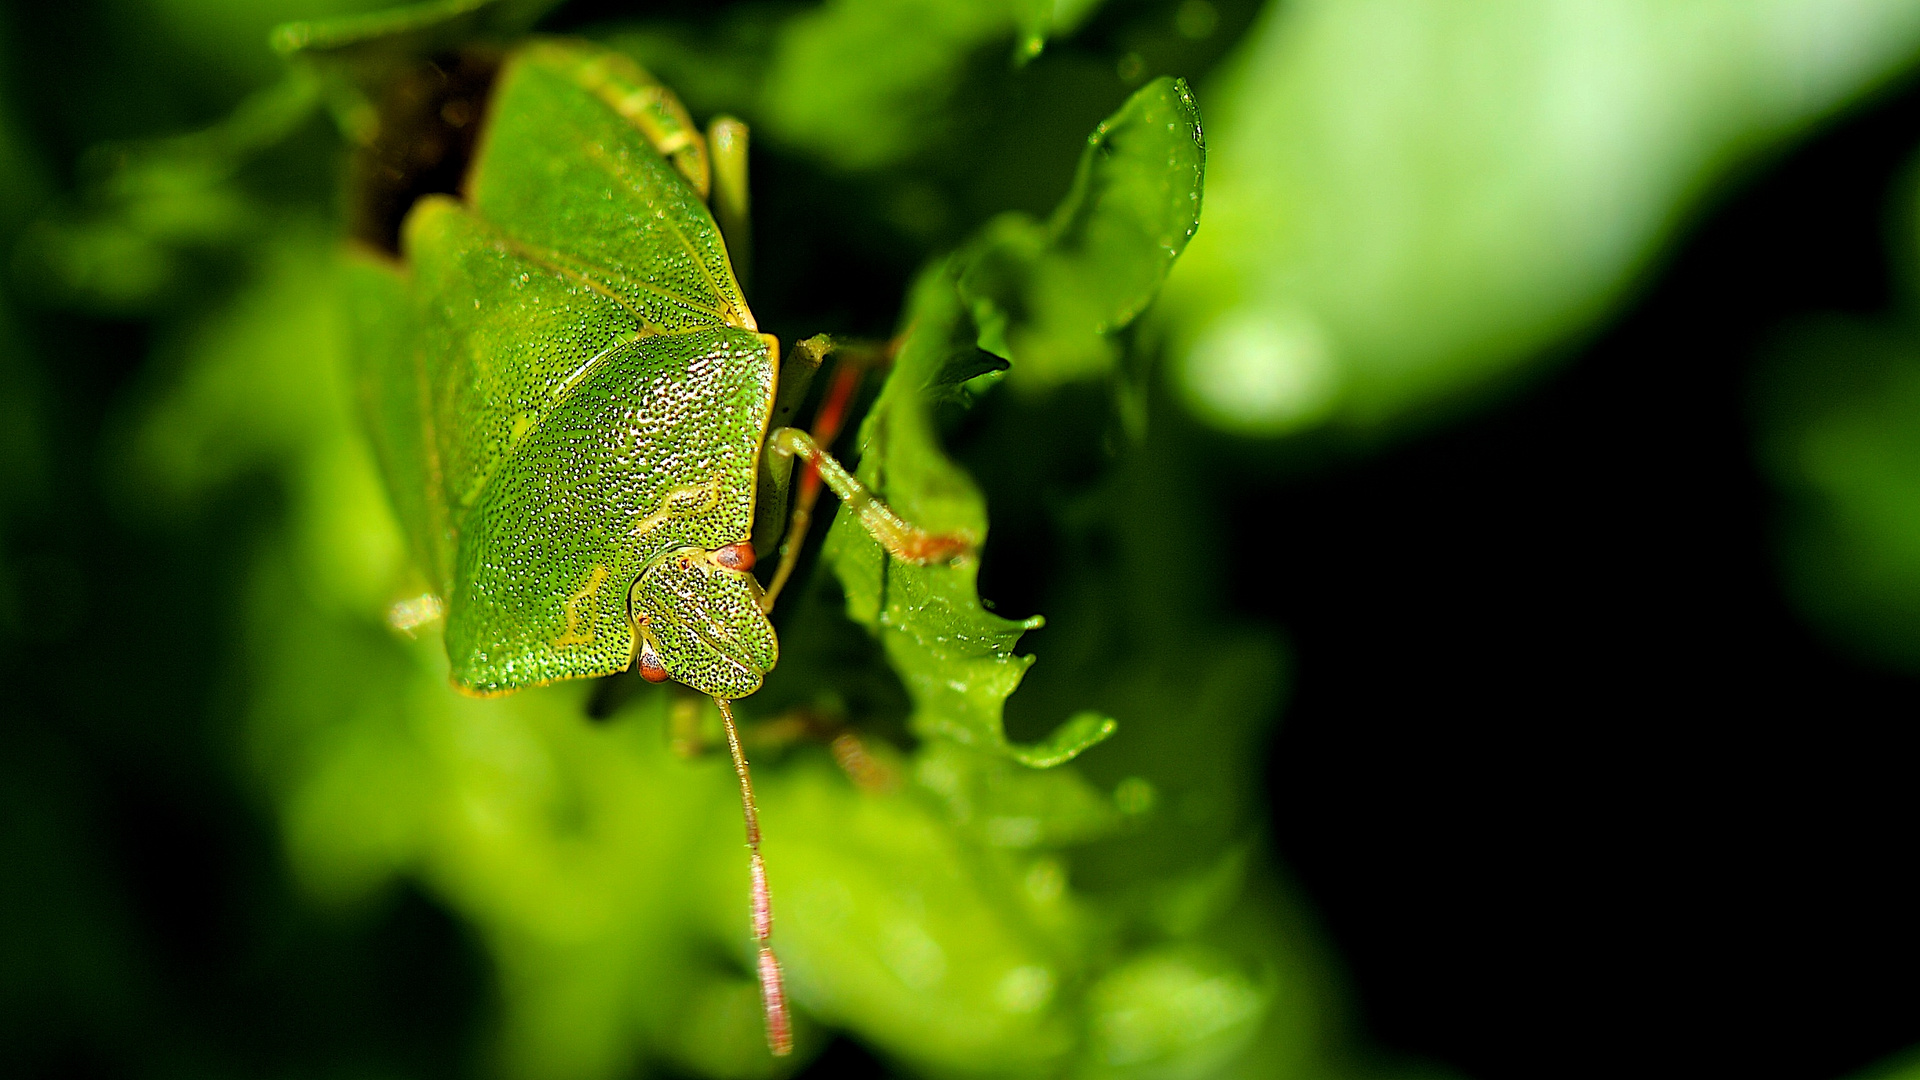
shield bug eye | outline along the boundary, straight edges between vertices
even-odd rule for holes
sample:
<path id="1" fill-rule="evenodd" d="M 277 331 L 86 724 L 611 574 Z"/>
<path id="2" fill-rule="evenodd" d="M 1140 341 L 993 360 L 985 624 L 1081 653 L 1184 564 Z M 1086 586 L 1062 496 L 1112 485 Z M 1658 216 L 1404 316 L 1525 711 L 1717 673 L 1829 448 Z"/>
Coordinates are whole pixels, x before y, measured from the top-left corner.
<path id="1" fill-rule="evenodd" d="M 755 557 L 752 545 L 748 542 L 742 541 L 719 548 L 713 552 L 713 559 L 716 564 L 727 569 L 744 572 L 753 570 L 755 563 Z"/>
<path id="2" fill-rule="evenodd" d="M 642 677 L 653 684 L 667 681 L 670 677 L 654 648 L 650 640 L 643 638 L 636 665 Z"/>

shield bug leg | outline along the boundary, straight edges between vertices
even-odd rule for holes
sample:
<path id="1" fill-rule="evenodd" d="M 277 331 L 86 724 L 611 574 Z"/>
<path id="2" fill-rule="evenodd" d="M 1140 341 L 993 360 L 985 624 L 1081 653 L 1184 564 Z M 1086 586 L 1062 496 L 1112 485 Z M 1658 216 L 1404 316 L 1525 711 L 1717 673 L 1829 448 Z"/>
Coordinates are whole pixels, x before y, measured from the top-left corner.
<path id="1" fill-rule="evenodd" d="M 811 438 L 817 455 L 802 454 L 804 461 L 797 492 L 790 491 L 793 450 L 770 437 L 765 447 L 762 480 L 764 494 L 756 511 L 755 536 L 778 537 L 781 560 L 766 591 L 765 610 L 770 610 L 796 566 L 823 482 L 819 458 L 824 456 L 841 477 L 847 474 L 824 451 L 838 436 L 862 377 L 869 368 L 890 364 L 900 340 L 843 344 L 823 334 L 798 344 L 794 354 L 816 357 L 804 374 L 808 382 L 821 359 L 829 352 L 838 357 L 838 370 L 817 411 Z M 877 512 L 893 519 L 907 531 L 937 542 L 930 551 L 925 543 L 896 546 L 869 524 L 869 531 L 897 557 L 916 563 L 943 561 L 970 550 L 973 542 L 958 537 L 932 538 L 892 515 L 882 502 Z M 806 392 L 804 383 L 790 400 L 784 387 L 769 424 L 775 434 L 788 425 Z M 782 529 L 778 518 L 792 498 L 790 517 Z M 839 495 L 842 490 L 828 483 Z"/>
<path id="2" fill-rule="evenodd" d="M 781 362 L 778 374 L 776 397 L 769 419 L 769 429 L 790 426 L 799 413 L 810 391 L 813 379 L 828 355 L 838 350 L 838 344 L 828 334 L 820 334 L 797 342 Z"/>
<path id="3" fill-rule="evenodd" d="M 686 761 L 702 756 L 714 747 L 710 727 L 706 722 L 705 705 L 707 697 L 691 690 L 674 694 L 668 708 L 668 741 L 671 752 Z"/>
<path id="4" fill-rule="evenodd" d="M 769 1049 L 776 1056 L 787 1056 L 792 1050 L 791 1016 L 786 999 L 782 972 L 770 944 L 772 918 L 770 896 L 761 849 L 761 834 L 749 770 L 729 701 L 723 698 L 715 698 L 723 719 L 726 737 L 741 792 L 750 857 L 752 927 L 758 949 L 757 962 Z"/>
<path id="5" fill-rule="evenodd" d="M 572 76 L 579 86 L 598 97 L 641 132 L 649 144 L 684 177 L 704 201 L 711 188 L 711 171 L 707 144 L 680 100 L 629 57 L 607 51 L 584 55 L 561 43 L 548 43 L 539 47 L 574 61 Z"/>
<path id="6" fill-rule="evenodd" d="M 752 259 L 748 162 L 749 129 L 744 122 L 729 116 L 719 116 L 711 121 L 707 134 L 712 173 L 711 206 L 727 247 L 736 278 L 744 291 L 749 291 Z"/>
<path id="7" fill-rule="evenodd" d="M 804 539 L 810 527 L 812 510 L 817 501 L 821 485 L 819 469 L 812 459 L 808 459 L 801 473 L 798 492 L 793 494 L 790 516 L 783 533 L 780 548 L 780 561 L 765 593 L 764 609 L 770 611 L 796 566 Z M 837 437 L 849 404 L 864 372 L 863 365 L 846 364 L 839 367 L 818 412 L 811 440 L 817 448 L 831 445 Z M 769 437 L 768 453 L 790 464 L 792 454 L 781 450 Z M 791 468 L 776 470 L 791 485 Z"/>
<path id="8" fill-rule="evenodd" d="M 829 748 L 835 762 L 856 786 L 869 793 L 884 794 L 896 790 L 900 785 L 899 767 L 892 762 L 869 751 L 865 743 L 851 730 L 844 730 L 832 739 Z"/>
<path id="9" fill-rule="evenodd" d="M 742 744 L 761 750 L 785 748 L 801 742 L 824 744 L 837 765 L 859 789 L 872 793 L 887 793 L 899 788 L 900 766 L 884 751 L 875 753 L 847 722 L 844 711 L 834 705 L 795 705 L 768 719 L 742 726 L 740 733 Z M 698 708 L 705 695 L 691 695 L 675 701 L 669 712 L 670 745 L 683 757 L 691 757 L 713 746 L 712 731 L 701 723 L 707 715 Z"/>
<path id="10" fill-rule="evenodd" d="M 426 593 L 411 598 L 394 602 L 387 611 L 387 622 L 396 630 L 405 634 L 410 638 L 415 637 L 418 628 L 443 617 L 445 613 L 445 604 L 440 596 L 430 593 Z"/>
<path id="11" fill-rule="evenodd" d="M 788 524 L 792 458 L 764 451 L 760 461 L 754 517 L 751 532 L 758 557 L 764 558 L 779 550 L 784 554 Z M 814 378 L 827 355 L 836 348 L 829 335 L 821 334 L 796 343 L 781 362 L 778 374 L 776 397 L 768 425 L 769 430 L 787 426 L 798 416 L 806 400 Z"/>
<path id="12" fill-rule="evenodd" d="M 977 542 L 965 535 L 930 532 L 904 520 L 821 447 L 811 435 L 795 428 L 781 428 L 769 433 L 767 444 L 769 454 L 803 458 L 816 471 L 820 481 L 854 514 L 861 525 L 892 557 L 919 566 L 945 562 L 973 553 Z M 775 594 L 774 587 L 785 583 L 777 578 L 768 591 L 769 603 Z"/>
<path id="13" fill-rule="evenodd" d="M 847 730 L 844 717 L 828 709 L 812 705 L 795 705 L 769 718 L 757 721 L 742 721 L 739 731 L 743 747 L 759 752 L 782 750 L 803 742 L 834 746 Z M 719 748 L 724 739 L 717 711 L 708 709 L 709 696 L 687 688 L 675 688 L 668 710 L 667 734 L 670 749 L 679 757 L 691 759 Z"/>

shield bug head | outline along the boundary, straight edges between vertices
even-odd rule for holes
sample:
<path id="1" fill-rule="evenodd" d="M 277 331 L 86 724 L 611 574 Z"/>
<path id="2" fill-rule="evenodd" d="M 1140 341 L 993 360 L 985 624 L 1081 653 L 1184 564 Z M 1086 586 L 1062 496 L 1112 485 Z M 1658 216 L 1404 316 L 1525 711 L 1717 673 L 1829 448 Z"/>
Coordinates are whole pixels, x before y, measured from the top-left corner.
<path id="1" fill-rule="evenodd" d="M 674 553 L 646 571 L 632 589 L 630 610 L 639 635 L 642 675 L 648 675 L 648 666 L 712 697 L 732 700 L 753 693 L 777 659 L 777 640 L 761 604 L 762 592 L 750 572 L 724 564 L 737 559 L 739 545 L 730 545 L 713 552 L 689 549 Z"/>

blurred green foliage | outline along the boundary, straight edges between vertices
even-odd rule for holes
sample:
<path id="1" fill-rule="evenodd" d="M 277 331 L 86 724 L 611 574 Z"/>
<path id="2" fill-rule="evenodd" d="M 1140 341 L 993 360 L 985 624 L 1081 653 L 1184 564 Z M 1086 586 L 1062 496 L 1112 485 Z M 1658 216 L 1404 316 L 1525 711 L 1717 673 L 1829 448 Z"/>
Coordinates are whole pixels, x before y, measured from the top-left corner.
<path id="1" fill-rule="evenodd" d="M 896 160 L 943 134 L 940 123 L 970 55 L 985 45 L 1004 45 L 1019 27 L 1023 52 L 1037 36 L 1042 41 L 1051 26 L 1022 27 L 1023 15 L 1056 6 L 1012 0 L 964 4 L 941 2 L 876 2 L 872 0 L 837 0 L 782 24 L 779 45 L 765 73 L 758 99 L 769 131 L 780 138 L 822 150 L 847 167 L 869 167 Z M 1066 3 L 1069 22 L 1092 3 Z"/>
<path id="2" fill-rule="evenodd" d="M 780 948 L 803 1019 L 794 1063 L 766 1056 L 752 980 L 737 797 L 705 702 L 621 678 L 476 702 L 451 692 L 439 639 L 389 630 L 385 605 L 420 589 L 346 394 L 336 288 L 351 107 L 320 64 L 281 77 L 264 43 L 269 25 L 384 5 L 117 0 L 72 14 L 7 12 L 5 64 L 69 34 L 87 42 L 9 73 L 0 106 L 0 221 L 13 271 L 0 297 L 0 627 L 16 645 L 55 626 L 93 552 L 18 554 L 56 489 L 101 488 L 88 528 L 134 530 L 196 570 L 185 586 L 105 576 L 83 651 L 151 640 L 175 713 L 118 689 L 83 714 L 134 717 L 91 736 L 127 758 L 200 755 L 176 783 L 229 783 L 270 824 L 301 897 L 352 937 L 417 885 L 473 930 L 496 988 L 478 1068 L 524 1076 L 605 1077 L 649 1067 L 718 1078 L 782 1075 L 846 1030 L 904 1071 L 925 1075 L 1135 1077 L 1409 1075 L 1356 1049 L 1336 979 L 1265 849 L 1257 765 L 1287 679 L 1278 635 L 1225 613 L 1242 550 L 1225 531 L 1208 425 L 1256 435 L 1396 422 L 1492 381 L 1604 311 L 1711 179 L 1911 60 L 1920 20 L 1896 3 L 1559 5 L 1072 3 L 852 0 L 570 23 L 564 6 L 546 24 L 626 48 L 682 92 L 700 119 L 729 109 L 756 125 L 756 310 L 778 334 L 912 332 L 852 445 L 862 474 L 918 521 L 988 534 L 984 564 L 903 572 L 841 522 L 781 616 L 783 663 L 742 710 L 760 789 Z M 1786 372 L 1772 461 L 1830 515 L 1807 528 L 1826 597 L 1871 594 L 1881 623 L 1911 634 L 1913 451 L 1902 424 L 1919 385 L 1904 335 L 1848 329 L 1849 376 Z M 51 1055 L 25 1005 L 39 988 L 102 1030 L 131 1015 L 166 1016 L 97 866 L 50 855 L 89 844 L 58 747 L 6 762 L 3 866 L 35 900 L 11 913 L 0 982 L 23 1061 Z M 1164 75 L 1194 79 L 1212 156 L 1201 228 L 1182 257 L 1193 219 L 1192 99 Z M 194 1031 L 169 1044 L 174 1066 L 237 1075 L 263 1072 Z M 373 1073 L 459 1071 L 465 1059 L 444 1053 L 382 1058 Z M 157 1072 L 155 1020 L 108 1051 Z M 170 604 L 210 581 L 209 618 Z M 309 954 L 294 952 L 279 978 L 307 979 Z M 1166 301 L 1140 317 L 1172 263 Z"/>
<path id="3" fill-rule="evenodd" d="M 5 294 L 0 292 L 0 524 L 23 512 L 27 504 L 44 499 L 47 480 L 39 373 L 29 358 L 12 306 Z M 22 218 L 29 212 L 45 183 L 22 144 L 15 120 L 0 101 L 0 235 L 12 236 Z M 13 576 L 17 566 L 6 550 L 6 532 L 0 532 L 0 623 L 17 630 L 23 617 Z"/>
<path id="4" fill-rule="evenodd" d="M 1761 457 L 1787 500 L 1780 540 L 1785 579 L 1795 603 L 1823 632 L 1855 653 L 1898 668 L 1920 671 L 1920 339 L 1909 328 L 1835 319 L 1801 325 L 1778 342 L 1760 389 Z"/>
<path id="5" fill-rule="evenodd" d="M 1195 412 L 1226 430 L 1268 436 L 1328 426 L 1365 440 L 1484 390 L 1598 320 L 1619 298 L 1718 175 L 1910 63 L 1920 45 L 1920 9 L 1902 0 L 1839 5 L 1818 0 L 1444 3 L 1311 0 L 1269 7 L 1219 73 L 1200 86 L 1215 152 L 1210 163 L 1207 224 L 1176 271 L 1163 305 L 1171 351 L 1170 373 Z"/>
<path id="6" fill-rule="evenodd" d="M 1770 345 L 1755 382 L 1754 409 L 1761 461 L 1782 496 L 1778 543 L 1784 581 L 1795 606 L 1831 641 L 1868 662 L 1907 671 L 1920 671 L 1920 333 L 1913 314 L 1920 309 L 1920 290 L 1911 270 L 1920 264 L 1920 234 L 1914 227 L 1920 192 L 1909 178 L 1895 211 L 1893 264 L 1908 271 L 1898 276 L 1894 315 L 1879 320 L 1826 314 L 1785 328 Z"/>
<path id="7" fill-rule="evenodd" d="M 1876 1065 L 1856 1075 L 1855 1080 L 1913 1080 L 1920 1075 L 1920 1056 L 1912 1051 L 1908 1051 Z"/>

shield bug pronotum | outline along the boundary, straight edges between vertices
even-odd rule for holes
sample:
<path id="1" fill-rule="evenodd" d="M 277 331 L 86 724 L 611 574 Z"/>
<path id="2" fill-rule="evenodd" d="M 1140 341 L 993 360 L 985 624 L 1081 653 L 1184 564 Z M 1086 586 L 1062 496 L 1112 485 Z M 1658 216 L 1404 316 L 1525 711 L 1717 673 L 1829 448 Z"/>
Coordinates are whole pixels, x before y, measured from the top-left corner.
<path id="1" fill-rule="evenodd" d="M 931 535 L 900 519 L 821 449 L 852 384 L 843 378 L 828 392 L 821 438 L 775 423 L 794 413 L 825 350 L 820 338 L 795 346 L 783 367 L 778 340 L 757 330 L 714 213 L 736 234 L 744 216 L 744 127 L 722 118 L 702 134 L 673 94 L 624 56 L 584 42 L 537 39 L 465 69 L 438 68 L 435 85 L 412 95 L 429 106 L 441 144 L 466 138 L 472 151 L 457 193 L 408 198 L 393 252 L 362 251 L 348 275 L 359 392 L 391 494 L 434 594 L 395 610 L 399 623 L 442 614 L 453 683 L 483 696 L 634 668 L 651 681 L 677 680 L 717 701 L 740 784 L 751 856 L 752 912 L 770 1047 L 782 1055 L 791 1042 L 779 967 L 769 946 L 770 908 L 752 788 L 729 702 L 755 692 L 779 651 L 767 611 L 790 570 L 811 501 L 822 482 L 895 557 L 926 564 L 968 552 L 969 538 Z M 783 552 L 768 588 L 754 577 L 755 558 Z M 363 176 L 384 170 L 377 139 Z M 789 500 L 794 458 L 806 466 Z M 403 136 L 402 155 L 431 142 Z"/>

